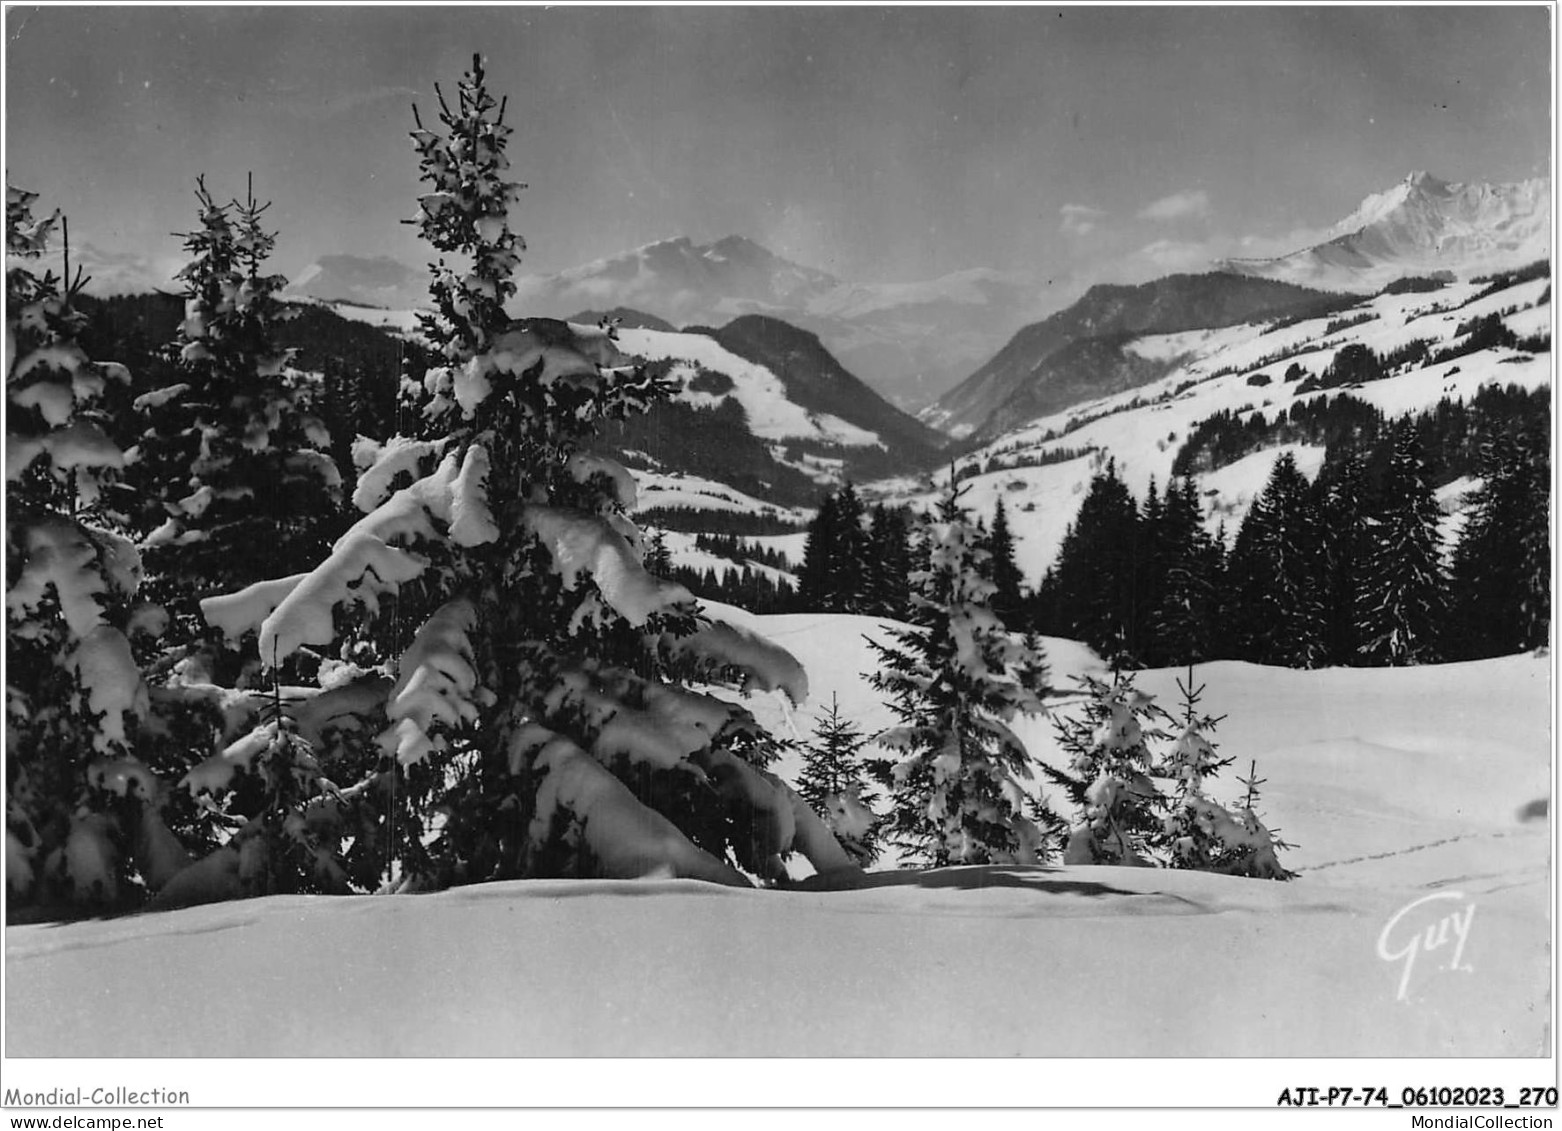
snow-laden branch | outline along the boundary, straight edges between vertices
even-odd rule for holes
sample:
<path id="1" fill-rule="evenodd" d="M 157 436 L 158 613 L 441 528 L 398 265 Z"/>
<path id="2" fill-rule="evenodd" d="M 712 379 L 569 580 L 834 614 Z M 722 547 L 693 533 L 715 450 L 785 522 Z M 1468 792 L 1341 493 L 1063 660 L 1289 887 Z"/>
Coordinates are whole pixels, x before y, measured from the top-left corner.
<path id="1" fill-rule="evenodd" d="M 248 632 L 257 631 L 265 620 L 298 586 L 309 575 L 301 573 L 282 578 L 257 582 L 237 592 L 204 599 L 199 602 L 200 611 L 208 624 L 221 630 L 229 641 L 239 641 Z"/>
<path id="2" fill-rule="evenodd" d="M 675 877 L 705 880 L 729 886 L 750 887 L 742 875 L 693 844 L 671 821 L 641 803 L 627 787 L 597 761 L 568 739 L 534 724 L 518 734 L 512 747 L 512 771 L 519 772 L 532 749 L 538 751 L 531 765 L 545 774 L 537 793 L 535 814 L 528 833 L 534 849 L 547 843 L 560 816 L 574 824 L 603 875 L 609 878 Z"/>
<path id="3" fill-rule="evenodd" d="M 428 560 L 391 542 L 425 540 L 436 542 L 445 539 L 433 520 L 449 521 L 452 484 L 458 469 L 454 455 L 447 455 L 434 473 L 397 492 L 340 537 L 326 561 L 306 575 L 263 621 L 260 633 L 260 653 L 264 664 L 279 663 L 303 645 L 329 645 L 335 638 L 333 611 L 339 606 L 360 604 L 372 613 L 378 612 L 380 596 L 398 591 L 400 585 L 421 575 Z"/>
<path id="4" fill-rule="evenodd" d="M 799 662 L 787 650 L 752 632 L 726 622 L 712 621 L 692 634 L 683 636 L 664 634 L 660 646 L 672 657 L 688 660 L 715 681 L 723 681 L 725 672 L 734 671 L 740 674 L 740 689 L 746 692 L 782 690 L 794 706 L 806 701 L 809 691 L 807 673 Z"/>
<path id="5" fill-rule="evenodd" d="M 443 454 L 449 437 L 436 440 L 417 440 L 399 436 L 391 438 L 383 447 L 360 436 L 351 448 L 354 462 L 361 472 L 352 498 L 353 505 L 361 512 L 368 513 L 381 505 L 391 494 L 391 488 L 397 476 L 405 474 L 417 479 L 425 475 L 424 467 Z"/>
<path id="6" fill-rule="evenodd" d="M 566 587 L 575 587 L 583 573 L 592 576 L 605 602 L 633 626 L 640 627 L 654 614 L 693 600 L 691 593 L 682 586 L 656 577 L 645 571 L 637 554 L 608 519 L 592 514 L 539 505 L 527 505 L 521 519 L 548 549 Z"/>
<path id="7" fill-rule="evenodd" d="M 32 617 L 49 591 L 53 591 L 70 632 L 77 638 L 84 637 L 103 621 L 103 609 L 99 599 L 109 590 L 99 562 L 98 549 L 80 525 L 62 517 L 50 517 L 28 526 L 22 540 L 24 561 L 20 575 L 6 594 L 7 610 L 15 616 Z"/>
<path id="8" fill-rule="evenodd" d="M 442 606 L 421 626 L 400 660 L 401 672 L 385 710 L 391 725 L 379 738 L 380 746 L 406 766 L 420 761 L 430 753 L 446 747 L 442 728 L 456 728 L 477 722 L 480 702 L 485 698 L 480 687 L 468 634 L 474 626 L 477 613 L 470 602 L 459 598 Z"/>

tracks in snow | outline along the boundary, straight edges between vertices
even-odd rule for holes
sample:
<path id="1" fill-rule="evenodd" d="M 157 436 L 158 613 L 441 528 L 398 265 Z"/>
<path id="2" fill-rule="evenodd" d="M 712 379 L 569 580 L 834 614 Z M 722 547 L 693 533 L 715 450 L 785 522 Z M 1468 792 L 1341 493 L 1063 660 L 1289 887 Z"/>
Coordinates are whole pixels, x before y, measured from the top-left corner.
<path id="1" fill-rule="evenodd" d="M 1391 850 L 1335 860 L 1299 869 L 1297 874 L 1304 875 L 1327 869 L 1336 868 L 1408 855 L 1468 840 L 1496 840 L 1541 834 L 1541 829 L 1514 829 L 1465 833 Z M 1535 868 L 1521 868 L 1511 871 L 1475 874 L 1433 881 L 1423 886 L 1439 887 L 1449 883 L 1521 875 L 1533 870 L 1542 879 L 1548 874 L 1546 866 Z"/>

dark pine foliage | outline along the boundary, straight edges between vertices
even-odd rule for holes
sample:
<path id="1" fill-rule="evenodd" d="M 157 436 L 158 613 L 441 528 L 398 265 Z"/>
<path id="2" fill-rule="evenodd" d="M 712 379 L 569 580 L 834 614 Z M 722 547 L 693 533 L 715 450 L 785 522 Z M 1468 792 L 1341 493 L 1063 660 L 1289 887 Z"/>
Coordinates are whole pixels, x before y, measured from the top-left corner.
<path id="1" fill-rule="evenodd" d="M 1222 618 L 1226 634 L 1225 655 L 1260 663 L 1309 668 L 1326 663 L 1326 622 L 1323 598 L 1325 564 L 1322 521 L 1307 482 L 1288 451 L 1277 459 L 1267 485 L 1241 526 L 1228 563 L 1226 594 L 1233 604 Z"/>
<path id="2" fill-rule="evenodd" d="M 183 237 L 190 261 L 179 276 L 185 286 L 186 315 L 176 330 L 177 368 L 160 372 L 167 383 L 138 402 L 142 431 L 134 480 L 152 504 L 140 517 L 145 531 L 146 594 L 169 608 L 175 639 L 193 640 L 207 634 L 196 604 L 203 597 L 237 591 L 257 581 L 298 573 L 323 557 L 346 524 L 341 505 L 341 472 L 330 456 L 331 438 L 318 411 L 316 390 L 289 369 L 294 353 L 279 342 L 278 329 L 289 315 L 275 296 L 286 280 L 262 271 L 276 239 L 261 221 L 267 206 L 252 197 L 221 204 L 197 181 L 198 228 Z"/>
<path id="3" fill-rule="evenodd" d="M 777 513 L 711 509 L 677 506 L 644 507 L 636 512 L 637 521 L 664 529 L 693 533 L 703 532 L 750 537 L 795 534 L 805 529 L 789 518 Z"/>
<path id="4" fill-rule="evenodd" d="M 1476 659 L 1540 647 L 1548 643 L 1550 628 L 1550 461 L 1549 432 L 1536 428 L 1494 437 L 1482 451 L 1482 485 L 1475 495 L 1452 564 L 1453 612 L 1447 650 L 1451 659 Z"/>
<path id="5" fill-rule="evenodd" d="M 1168 483 L 1164 502 L 1159 509 L 1157 522 L 1150 532 L 1153 549 L 1150 558 L 1159 574 L 1154 580 L 1154 599 L 1143 634 L 1146 662 L 1153 665 L 1196 663 L 1214 654 L 1221 579 L 1224 566 L 1223 547 L 1204 528 L 1196 486 L 1190 478 L 1177 483 Z"/>
<path id="6" fill-rule="evenodd" d="M 1398 665 L 1434 662 L 1441 658 L 1440 637 L 1448 606 L 1448 581 L 1442 561 L 1437 500 L 1426 478 L 1417 433 L 1406 425 L 1397 430 L 1389 475 L 1367 527 L 1369 550 L 1365 553 L 1356 594 L 1356 621 L 1362 657 L 1379 664 Z"/>
<path id="7" fill-rule="evenodd" d="M 1022 629 L 1023 598 L 1022 589 L 1023 578 L 1015 559 L 1015 545 L 1004 505 L 1001 499 L 996 503 L 991 530 L 986 545 L 989 555 L 988 567 L 995 590 L 991 604 L 993 610 L 1010 630 Z"/>
<path id="8" fill-rule="evenodd" d="M 799 578 L 799 600 L 802 607 L 811 611 L 861 613 L 870 612 L 868 592 L 870 532 L 866 525 L 866 513 L 853 485 L 848 482 L 840 491 L 825 498 L 810 526 Z"/>
<path id="9" fill-rule="evenodd" d="M 915 555 L 912 543 L 910 515 L 906 510 L 887 507 L 881 504 L 871 510 L 868 540 L 868 558 L 865 575 L 865 611 L 873 615 L 902 620 L 908 619 L 910 602 L 910 576 Z"/>
<path id="10" fill-rule="evenodd" d="M 1033 602 L 1035 627 L 1044 634 L 1064 636 L 1086 642 L 1117 666 L 1136 666 L 1140 619 L 1136 590 L 1144 541 L 1138 509 L 1127 487 L 1118 476 L 1111 460 L 1094 478 L 1076 519 L 1065 534 L 1058 559 L 1043 578 Z"/>

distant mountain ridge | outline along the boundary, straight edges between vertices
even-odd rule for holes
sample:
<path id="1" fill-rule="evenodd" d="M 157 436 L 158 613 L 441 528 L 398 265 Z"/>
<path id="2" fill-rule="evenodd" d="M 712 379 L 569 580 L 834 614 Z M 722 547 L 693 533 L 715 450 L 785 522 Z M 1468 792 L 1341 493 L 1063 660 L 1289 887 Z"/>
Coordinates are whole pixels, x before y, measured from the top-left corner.
<path id="1" fill-rule="evenodd" d="M 950 388 L 991 352 L 994 342 L 1003 340 L 1037 314 L 1042 291 L 1028 275 L 980 268 L 958 271 L 935 279 L 908 283 L 858 284 L 784 258 L 746 237 L 734 234 L 704 245 L 681 235 L 556 273 L 519 275 L 509 309 L 518 316 L 568 317 L 622 309 L 658 328 L 722 326 L 745 314 L 774 317 L 813 333 L 846 368 L 901 407 L 914 410 Z M 286 291 L 291 296 L 405 310 L 427 306 L 426 274 L 386 257 L 331 255 L 305 268 Z"/>
<path id="2" fill-rule="evenodd" d="M 747 315 L 734 320 L 710 335 L 731 353 L 767 368 L 780 378 L 790 399 L 811 411 L 829 413 L 879 435 L 888 448 L 899 449 L 902 457 L 924 458 L 945 444 L 946 438 L 882 398 L 845 368 L 823 345 L 818 336 L 776 319 L 758 315 Z"/>
<path id="3" fill-rule="evenodd" d="M 621 306 L 616 306 L 605 310 L 583 310 L 564 318 L 565 321 L 587 325 L 599 324 L 606 319 L 626 328 L 641 328 L 665 331 L 675 331 L 679 328 L 664 320 L 644 312 Z"/>
<path id="4" fill-rule="evenodd" d="M 1040 291 L 1028 276 L 985 269 L 965 270 L 922 282 L 866 285 L 844 281 L 827 272 L 793 262 L 740 235 L 701 245 L 686 237 L 661 241 L 552 275 L 535 275 L 518 278 L 514 310 L 563 318 L 576 310 L 626 307 L 679 326 L 722 326 L 742 315 L 757 314 L 779 319 L 814 334 L 848 370 L 903 407 L 923 404 L 953 384 L 1034 313 Z"/>
<path id="5" fill-rule="evenodd" d="M 1091 288 L 1078 302 L 1044 320 L 1022 328 L 992 359 L 920 415 L 919 420 L 957 437 L 987 437 L 1077 402 L 1147 383 L 1173 367 L 1174 361 L 1157 364 L 1123 354 L 1122 345 L 1134 335 L 1173 333 L 1337 308 L 1355 301 L 1282 282 L 1219 272 L 1199 275 L 1179 274 L 1136 285 L 1101 284 Z"/>
<path id="6" fill-rule="evenodd" d="M 730 236 L 702 246 L 685 236 L 661 241 L 551 275 L 518 276 L 514 307 L 530 314 L 545 314 L 582 305 L 625 306 L 650 313 L 676 324 L 727 320 L 712 316 L 739 314 L 749 305 L 784 307 L 805 304 L 811 296 L 837 288 L 840 281 L 825 272 L 796 264 L 741 236 Z"/>
<path id="7" fill-rule="evenodd" d="M 749 314 L 721 328 L 670 332 L 652 328 L 619 326 L 618 349 L 660 370 L 681 387 L 669 401 L 604 433 L 605 443 L 650 457 L 651 467 L 660 472 L 685 472 L 725 483 L 766 502 L 790 506 L 813 504 L 822 486 L 906 473 L 935 465 L 944 438 L 893 406 L 845 369 L 812 334 L 771 318 Z"/>
<path id="8" fill-rule="evenodd" d="M 1544 178 L 1508 184 L 1446 182 L 1419 170 L 1386 191 L 1368 196 L 1356 210 L 1333 228 L 1331 237 L 1322 243 L 1273 259 L 1229 259 L 1218 265 L 1224 270 L 1329 289 L 1372 293 L 1404 275 L 1446 272 L 1462 277 L 1513 269 L 1549 256 L 1551 237 L 1551 180 Z"/>
<path id="9" fill-rule="evenodd" d="M 283 292 L 286 297 L 304 297 L 400 310 L 428 307 L 428 270 L 413 268 L 389 256 L 364 257 L 349 255 L 326 255 L 307 266 L 288 285 Z"/>

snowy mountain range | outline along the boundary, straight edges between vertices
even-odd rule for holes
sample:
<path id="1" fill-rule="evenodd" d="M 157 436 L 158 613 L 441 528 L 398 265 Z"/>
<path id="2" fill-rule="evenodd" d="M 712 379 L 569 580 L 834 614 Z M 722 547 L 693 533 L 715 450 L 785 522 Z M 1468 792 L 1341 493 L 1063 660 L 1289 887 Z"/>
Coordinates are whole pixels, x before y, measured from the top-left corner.
<path id="1" fill-rule="evenodd" d="M 1490 386 L 1527 391 L 1549 389 L 1552 377 L 1552 298 L 1549 271 L 1529 270 L 1482 281 L 1452 282 L 1421 291 L 1393 287 L 1373 297 L 1350 299 L 1351 308 L 1169 333 L 1123 334 L 1111 340 L 1114 358 L 1153 378 L 1139 385 L 1110 388 L 965 446 L 960 463 L 978 473 L 963 477 L 973 512 L 990 515 L 1001 499 L 1012 517 L 1018 563 L 1028 583 L 1035 584 L 1055 558 L 1067 528 L 1075 519 L 1093 476 L 1109 459 L 1136 498 L 1143 499 L 1152 482 L 1164 486 L 1173 475 L 1180 452 L 1203 422 L 1225 413 L 1241 424 L 1282 420 L 1346 394 L 1371 406 L 1391 421 L 1431 410 L 1443 399 L 1467 404 Z M 1310 479 L 1326 457 L 1321 443 L 1269 439 L 1233 461 L 1194 470 L 1209 529 L 1234 533 L 1283 452 L 1289 452 Z M 1323 380 L 1341 349 L 1362 346 L 1387 363 L 1379 379 L 1337 386 Z M 926 508 L 938 493 L 928 479 L 909 478 L 866 485 L 869 497 Z M 1447 540 L 1455 534 L 1472 480 L 1447 483 L 1439 491 Z M 1495 320 L 1509 343 L 1484 342 L 1477 334 Z"/>
<path id="2" fill-rule="evenodd" d="M 1550 242 L 1550 181 L 1542 179 L 1513 184 L 1449 183 L 1418 171 L 1387 191 L 1371 195 L 1321 243 L 1277 259 L 1219 261 L 1217 271 L 1202 275 L 1174 275 L 1134 287 L 1095 286 L 1072 307 L 1025 327 L 968 378 L 918 414 L 923 421 L 958 437 L 990 437 L 1074 402 L 1146 383 L 1160 376 L 1164 367 L 1120 352 L 1123 333 L 1170 333 L 1350 305 L 1355 295 L 1374 294 L 1397 279 L 1426 275 L 1449 281 L 1518 268 L 1548 257 Z"/>
<path id="3" fill-rule="evenodd" d="M 921 420 L 956 437 L 988 438 L 1080 401 L 1143 384 L 1161 375 L 1167 366 L 1123 352 L 1122 345 L 1133 336 L 1220 327 L 1326 309 L 1349 303 L 1291 284 L 1227 273 L 1200 275 L 1175 275 L 1135 286 L 1097 285 L 1070 307 L 1020 330 L 995 356 L 964 381 L 918 415 Z"/>
<path id="4" fill-rule="evenodd" d="M 976 268 L 918 282 L 859 284 L 789 260 L 739 234 L 705 244 L 680 235 L 559 272 L 519 276 L 511 308 L 517 315 L 570 318 L 585 310 L 627 309 L 650 325 L 718 327 L 748 313 L 766 316 L 814 333 L 843 366 L 901 408 L 921 412 L 925 422 L 960 436 L 979 430 L 1014 388 L 989 397 L 994 370 L 1034 369 L 1058 346 L 1057 329 L 1080 316 L 1065 312 L 1044 332 L 1034 320 L 1054 305 L 1035 275 Z M 1320 244 L 1274 259 L 1231 259 L 1215 263 L 1216 272 L 1337 292 L 1369 295 L 1400 276 L 1444 274 L 1461 278 L 1508 269 L 1546 257 L 1550 240 L 1550 180 L 1540 179 L 1514 184 L 1448 183 L 1418 171 L 1386 191 L 1371 195 Z M 386 257 L 330 255 L 304 269 L 287 290 L 290 295 L 402 310 L 426 304 L 426 273 Z M 1186 328 L 1196 323 L 1172 319 L 1126 326 L 1137 332 Z M 1099 287 L 1082 298 L 1085 314 L 1101 296 Z M 1112 332 L 1094 318 L 1087 337 Z M 1036 351 L 1024 342 L 1050 342 Z M 993 428 L 1014 423 L 1012 413 Z"/>
<path id="5" fill-rule="evenodd" d="M 846 368 L 903 408 L 913 409 L 934 399 L 977 366 L 999 342 L 1035 315 L 1037 290 L 1027 276 L 982 269 L 963 271 L 923 282 L 865 285 L 844 281 L 824 271 L 794 263 L 741 236 L 731 236 L 703 245 L 685 237 L 664 240 L 554 274 L 520 276 L 510 308 L 519 315 L 569 318 L 583 311 L 623 308 L 670 326 L 721 326 L 742 315 L 757 314 L 781 320 L 817 335 Z M 288 288 L 288 295 L 406 310 L 426 304 L 426 273 L 388 258 L 331 255 L 310 264 Z"/>
<path id="6" fill-rule="evenodd" d="M 514 306 L 519 310 L 560 317 L 584 307 L 623 306 L 650 313 L 674 324 L 720 326 L 745 313 L 766 315 L 814 333 L 846 367 L 903 408 L 924 404 L 960 379 L 990 351 L 993 342 L 1016 330 L 1034 309 L 1036 289 L 1029 277 L 990 270 L 961 271 L 925 282 L 859 285 L 783 258 L 743 236 L 730 236 L 702 246 L 685 237 L 662 241 L 557 274 L 520 278 Z"/>
<path id="7" fill-rule="evenodd" d="M 1544 178 L 1509 184 L 1447 183 L 1424 171 L 1416 171 L 1386 191 L 1368 196 L 1357 210 L 1334 227 L 1330 238 L 1316 245 L 1273 259 L 1231 259 L 1220 264 L 1226 270 L 1325 289 L 1369 293 L 1404 275 L 1446 273 L 1457 277 L 1512 269 L 1548 256 L 1551 240 L 1551 182 Z"/>
<path id="8" fill-rule="evenodd" d="M 426 269 L 415 269 L 389 256 L 362 257 L 349 255 L 326 255 L 312 263 L 291 280 L 284 293 L 287 297 L 309 298 L 396 310 L 421 308 L 428 305 L 428 273 Z"/>

